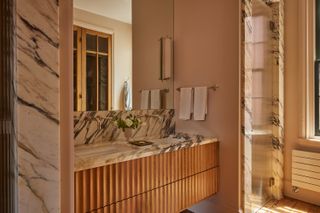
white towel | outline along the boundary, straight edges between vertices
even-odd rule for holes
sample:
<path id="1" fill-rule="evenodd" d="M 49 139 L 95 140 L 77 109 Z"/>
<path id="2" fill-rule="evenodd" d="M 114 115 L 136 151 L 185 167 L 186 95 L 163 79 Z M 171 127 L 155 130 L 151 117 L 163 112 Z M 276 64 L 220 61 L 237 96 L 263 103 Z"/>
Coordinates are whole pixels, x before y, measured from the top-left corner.
<path id="1" fill-rule="evenodd" d="M 196 87 L 194 90 L 194 120 L 205 120 L 207 112 L 207 94 L 208 90 L 207 87 Z"/>
<path id="2" fill-rule="evenodd" d="M 153 109 L 160 109 L 161 107 L 161 102 L 160 89 L 155 89 L 157 90 L 151 90 L 151 101 L 150 108 Z"/>
<path id="3" fill-rule="evenodd" d="M 125 80 L 124 85 L 123 91 L 124 93 L 124 101 L 123 99 L 124 103 L 124 108 L 127 112 L 128 111 L 132 109 L 131 104 L 131 97 L 129 85 L 127 80 L 126 82 Z"/>
<path id="4" fill-rule="evenodd" d="M 193 111 L 193 89 L 191 88 L 181 88 L 180 93 L 180 103 L 179 108 L 180 106 L 179 113 L 179 119 L 184 120 L 190 120 L 191 115 Z"/>
<path id="5" fill-rule="evenodd" d="M 142 90 L 141 93 L 141 101 L 140 108 L 143 109 L 149 109 L 149 95 L 150 91 L 148 90 Z"/>

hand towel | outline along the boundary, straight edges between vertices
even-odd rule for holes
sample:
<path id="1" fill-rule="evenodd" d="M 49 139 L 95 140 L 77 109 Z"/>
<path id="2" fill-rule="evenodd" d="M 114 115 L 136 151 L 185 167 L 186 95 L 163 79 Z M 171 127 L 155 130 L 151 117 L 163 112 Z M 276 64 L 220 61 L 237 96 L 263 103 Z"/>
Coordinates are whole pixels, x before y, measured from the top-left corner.
<path id="1" fill-rule="evenodd" d="M 148 90 L 142 90 L 141 93 L 141 101 L 140 108 L 143 109 L 149 109 L 149 95 L 150 91 Z"/>
<path id="2" fill-rule="evenodd" d="M 150 108 L 153 109 L 160 109 L 161 107 L 161 102 L 160 89 L 155 89 L 157 90 L 151 90 L 151 101 Z"/>
<path id="3" fill-rule="evenodd" d="M 191 115 L 193 111 L 193 89 L 191 88 L 181 88 L 180 93 L 180 103 L 179 108 L 180 106 L 179 113 L 179 119 L 184 120 L 190 120 Z"/>
<path id="4" fill-rule="evenodd" d="M 132 109 L 131 104 L 131 97 L 129 85 L 127 80 L 126 82 L 125 80 L 124 85 L 123 91 L 124 93 L 124 97 L 123 95 L 124 99 L 123 101 L 124 105 L 124 109 L 127 111 L 131 110 Z"/>
<path id="5" fill-rule="evenodd" d="M 197 121 L 204 120 L 205 120 L 207 112 L 207 94 L 208 90 L 207 87 L 196 87 L 194 90 L 194 120 L 199 120 Z"/>

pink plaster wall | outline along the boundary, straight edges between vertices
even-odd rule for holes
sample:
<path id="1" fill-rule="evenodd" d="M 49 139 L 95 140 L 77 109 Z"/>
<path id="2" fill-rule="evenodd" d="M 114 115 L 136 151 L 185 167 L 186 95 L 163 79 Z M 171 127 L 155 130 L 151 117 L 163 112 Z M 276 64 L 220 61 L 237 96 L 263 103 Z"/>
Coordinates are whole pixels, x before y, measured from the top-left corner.
<path id="1" fill-rule="evenodd" d="M 173 38 L 173 0 L 133 0 L 132 5 L 132 10 L 133 54 L 133 89 L 133 109 L 140 109 L 140 99 L 141 97 L 140 90 L 148 89 L 169 89 L 169 92 L 165 94 L 164 99 L 163 108 L 169 109 L 173 109 L 173 78 L 166 80 L 159 80 L 161 63 L 160 56 L 160 38 L 168 36 Z"/>
<path id="2" fill-rule="evenodd" d="M 209 86 L 215 84 L 221 85 L 217 92 L 209 91 L 209 104 L 207 120 L 202 122 L 177 120 L 177 131 L 200 133 L 206 135 L 213 135 L 218 137 L 220 141 L 220 174 L 219 193 L 211 199 L 207 200 L 191 209 L 202 213 L 215 211 L 224 213 L 233 212 L 237 212 L 240 205 L 239 198 L 239 140 L 240 124 L 239 120 L 240 100 L 240 80 L 239 51 L 240 45 L 239 41 L 240 21 L 240 1 L 236 0 L 203 0 L 199 1 L 187 0 L 175 0 L 174 23 L 174 58 L 175 88 L 183 86 Z M 177 116 L 179 112 L 179 93 L 175 92 L 175 106 Z"/>

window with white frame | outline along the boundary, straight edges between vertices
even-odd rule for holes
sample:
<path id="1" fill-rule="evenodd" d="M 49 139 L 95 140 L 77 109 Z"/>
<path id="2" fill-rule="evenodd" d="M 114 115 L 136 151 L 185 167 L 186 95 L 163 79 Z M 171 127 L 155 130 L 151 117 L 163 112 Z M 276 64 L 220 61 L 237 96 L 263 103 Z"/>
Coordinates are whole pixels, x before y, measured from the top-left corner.
<path id="1" fill-rule="evenodd" d="M 299 63 L 301 71 L 301 79 L 300 83 L 301 95 L 299 101 L 301 115 L 300 113 L 301 128 L 299 130 L 299 137 L 303 140 L 320 141 L 320 0 L 299 0 L 299 24 L 299 56 L 300 54 Z"/>

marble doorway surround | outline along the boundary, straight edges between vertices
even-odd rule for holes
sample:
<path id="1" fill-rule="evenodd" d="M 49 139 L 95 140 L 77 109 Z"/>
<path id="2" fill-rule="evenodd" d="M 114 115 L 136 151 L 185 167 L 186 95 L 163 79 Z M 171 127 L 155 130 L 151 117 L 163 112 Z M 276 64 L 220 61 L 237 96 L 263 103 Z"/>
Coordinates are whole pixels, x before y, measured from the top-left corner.
<path id="1" fill-rule="evenodd" d="M 283 170 L 284 126 L 284 41 L 284 0 L 260 0 L 268 6 L 272 12 L 272 19 L 270 23 L 272 38 L 271 44 L 272 60 L 272 98 L 271 102 L 272 112 L 270 116 L 270 121 L 272 124 L 270 147 L 272 147 L 271 160 L 272 173 L 270 177 L 273 180 L 270 189 L 269 197 L 280 200 L 283 196 L 283 182 L 284 174 Z M 252 54 L 249 42 L 250 32 L 253 26 L 252 20 L 253 10 L 253 0 L 242 0 L 242 20 L 241 35 L 242 39 L 241 44 L 241 60 L 242 89 L 241 93 L 242 119 L 242 138 L 241 142 L 242 156 L 242 206 L 245 212 L 250 212 L 255 208 L 252 193 L 252 180 L 253 182 L 252 171 L 254 130 L 253 119 L 254 109 L 252 92 L 254 87 L 253 70 L 250 64 L 252 63 Z"/>

